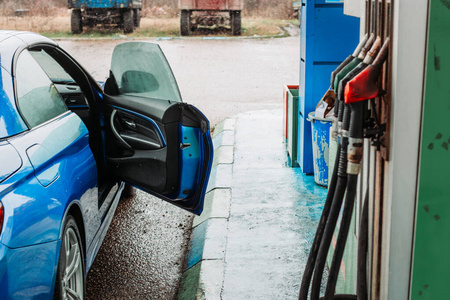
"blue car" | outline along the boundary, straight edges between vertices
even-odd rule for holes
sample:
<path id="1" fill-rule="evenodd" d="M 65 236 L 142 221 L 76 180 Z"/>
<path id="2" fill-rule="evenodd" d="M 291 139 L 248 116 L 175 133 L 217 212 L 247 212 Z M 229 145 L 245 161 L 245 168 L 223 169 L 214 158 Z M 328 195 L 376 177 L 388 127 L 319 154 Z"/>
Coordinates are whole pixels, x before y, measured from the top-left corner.
<path id="1" fill-rule="evenodd" d="M 0 299 L 84 299 L 86 277 L 108 229 L 125 185 L 131 185 L 196 214 L 201 214 L 211 168 L 213 152 L 209 122 L 205 116 L 193 106 L 183 103 L 176 81 L 165 57 L 157 44 L 134 42 L 120 44 L 114 49 L 109 77 L 102 87 L 68 54 L 53 41 L 37 34 L 26 32 L 0 31 Z"/>

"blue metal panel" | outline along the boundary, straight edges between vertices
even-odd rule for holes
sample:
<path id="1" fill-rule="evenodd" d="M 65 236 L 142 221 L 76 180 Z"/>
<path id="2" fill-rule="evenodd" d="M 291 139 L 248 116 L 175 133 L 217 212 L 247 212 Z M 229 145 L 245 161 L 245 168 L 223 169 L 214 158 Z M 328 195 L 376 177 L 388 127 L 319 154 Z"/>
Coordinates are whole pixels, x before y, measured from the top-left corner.
<path id="1" fill-rule="evenodd" d="M 69 7 L 78 8 L 89 8 L 93 9 L 112 8 L 126 8 L 130 7 L 137 8 L 141 8 L 142 6 L 142 1 L 140 0 L 69 0 Z"/>
<path id="2" fill-rule="evenodd" d="M 180 143 L 184 145 L 180 150 L 179 155 L 180 166 L 179 175 L 179 183 L 178 199 L 185 199 L 189 196 L 191 192 L 195 191 L 195 187 L 201 179 L 200 158 L 201 160 L 201 145 L 202 137 L 200 129 L 196 128 L 179 125 L 179 136 L 181 140 Z"/>
<path id="3" fill-rule="evenodd" d="M 86 240 L 88 246 L 101 223 L 98 217 L 98 209 L 97 172 L 96 163 L 89 145 L 87 128 L 77 115 L 71 113 L 47 124 L 10 139 L 8 140 L 22 158 L 23 163 L 21 168 L 0 184 L 0 196 L 4 209 L 4 222 L 0 239 L 0 243 L 12 248 L 16 248 L 58 240 L 60 236 L 61 223 L 66 209 L 73 200 L 80 205 L 85 219 L 89 221 L 86 227 Z M 44 145 L 51 158 L 45 163 L 40 163 L 35 170 L 27 156 L 26 150 L 31 146 L 37 144 Z M 45 188 L 38 180 L 42 176 L 47 177 L 46 172 L 55 166 L 60 176 Z"/>
<path id="4" fill-rule="evenodd" d="M 311 136 L 311 128 L 309 123 L 305 120 L 308 113 L 314 110 L 318 102 L 329 87 L 329 83 L 331 72 L 351 53 L 358 42 L 359 36 L 359 19 L 354 17 L 347 16 L 343 14 L 343 2 L 336 0 L 332 1 L 328 0 L 302 0 L 303 4 L 301 14 L 301 50 L 299 100 L 299 107 L 298 140 L 299 146 L 297 160 L 304 173 L 313 173 L 313 164 Z"/>
<path id="5" fill-rule="evenodd" d="M 312 148 L 311 127 L 311 123 L 309 122 L 299 113 L 298 129 L 299 131 L 298 142 L 299 148 L 298 155 L 298 163 L 302 169 L 302 172 L 308 174 L 313 174 L 313 163 Z M 300 149 L 302 149 L 302 152 L 300 156 Z"/>
<path id="6" fill-rule="evenodd" d="M 21 248 L 12 249 L 0 244 L 0 297 L 3 299 L 53 299 L 54 281 L 56 273 L 56 267 L 61 241 L 55 241 Z"/>
<path id="7" fill-rule="evenodd" d="M 357 18 L 344 15 L 342 5 L 336 4 L 338 5 L 316 5 L 314 11 L 314 30 L 313 39 L 314 47 L 313 58 L 314 62 L 340 62 L 352 53 L 358 41 L 359 35 L 359 19 Z M 347 30 L 346 27 L 355 34 L 346 34 Z M 333 25 L 338 24 L 338 26 Z"/>
<path id="8" fill-rule="evenodd" d="M 4 141 L 5 142 L 0 142 L 0 152 L 2 156 L 0 158 L 0 166 L 1 164 L 0 173 L 0 183 L 13 174 L 22 166 L 22 160 L 20 156 L 13 146 L 11 146 L 8 142 Z"/>

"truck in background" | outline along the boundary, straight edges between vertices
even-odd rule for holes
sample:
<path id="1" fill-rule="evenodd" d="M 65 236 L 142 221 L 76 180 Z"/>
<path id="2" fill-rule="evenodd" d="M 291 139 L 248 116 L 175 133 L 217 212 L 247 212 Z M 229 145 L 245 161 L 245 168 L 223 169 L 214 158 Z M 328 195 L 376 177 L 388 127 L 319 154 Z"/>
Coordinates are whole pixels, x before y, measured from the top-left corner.
<path id="1" fill-rule="evenodd" d="M 180 17 L 180 31 L 182 36 L 186 36 L 190 35 L 191 31 L 197 29 L 198 26 L 208 26 L 219 25 L 223 26 L 229 24 L 233 35 L 241 35 L 241 14 L 244 5 L 243 0 L 179 0 L 179 9 L 181 10 Z"/>
<path id="2" fill-rule="evenodd" d="M 69 9 L 72 9 L 71 18 L 71 30 L 73 34 L 80 34 L 83 30 L 83 26 L 95 27 L 98 24 L 109 24 L 116 25 L 123 28 L 124 33 L 132 33 L 136 27 L 140 27 L 140 15 L 142 7 L 142 0 L 68 0 L 68 5 Z"/>

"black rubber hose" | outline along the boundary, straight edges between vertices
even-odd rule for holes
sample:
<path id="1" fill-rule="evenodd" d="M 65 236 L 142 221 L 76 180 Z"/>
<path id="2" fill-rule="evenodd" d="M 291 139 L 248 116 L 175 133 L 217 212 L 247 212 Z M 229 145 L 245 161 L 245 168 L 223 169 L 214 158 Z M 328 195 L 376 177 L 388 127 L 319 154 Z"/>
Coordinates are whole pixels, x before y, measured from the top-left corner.
<path id="1" fill-rule="evenodd" d="M 346 189 L 347 181 L 347 151 L 348 139 L 345 135 L 341 138 L 342 142 L 338 166 L 338 176 L 335 193 L 334 194 L 327 222 L 324 231 L 323 236 L 317 256 L 316 261 L 311 289 L 311 300 L 318 300 L 320 295 L 320 287 L 327 256 L 334 232 Z M 343 131 L 348 131 L 350 120 L 350 106 L 345 105 L 343 112 L 342 127 Z"/>
<path id="2" fill-rule="evenodd" d="M 361 102 L 357 102 L 350 104 L 351 112 L 351 119 L 349 129 L 349 134 L 350 138 L 358 139 L 362 139 L 363 137 L 364 131 L 363 133 L 364 119 L 365 118 L 364 111 L 366 102 L 364 101 L 365 102 L 359 101 Z"/>
<path id="3" fill-rule="evenodd" d="M 357 270 L 357 295 L 345 294 L 339 294 L 335 295 L 332 299 L 337 300 L 368 300 L 367 277 L 367 263 L 368 241 L 368 196 L 369 194 L 367 190 L 366 192 L 360 223 L 360 228 L 358 240 L 358 247 Z M 320 300 L 324 300 L 326 298 L 321 296 Z"/>
<path id="4" fill-rule="evenodd" d="M 337 172 L 338 174 L 338 166 L 341 154 L 341 142 L 339 141 L 337 146 L 337 150 L 334 167 L 331 178 L 328 188 L 327 198 L 326 198 L 322 212 L 313 242 L 304 271 L 301 285 L 299 295 L 299 300 L 307 300 L 309 289 L 318 251 L 322 240 L 323 234 L 333 199 L 338 179 Z M 340 121 L 342 121 L 343 117 L 343 109 L 344 103 L 338 99 L 335 104 L 334 117 L 338 118 L 339 105 L 342 105 Z M 352 59 L 354 58 L 350 56 Z"/>
<path id="5" fill-rule="evenodd" d="M 333 300 L 336 285 L 339 273 L 341 261 L 342 261 L 344 251 L 351 222 L 353 211 L 356 192 L 357 180 L 357 175 L 348 175 L 347 192 L 346 194 L 344 207 L 342 215 L 342 219 L 340 227 L 337 241 L 328 278 L 324 300 Z"/>
<path id="6" fill-rule="evenodd" d="M 367 275 L 367 264 L 368 242 L 368 204 L 369 193 L 367 189 L 364 201 L 360 223 L 359 235 L 358 240 L 357 277 L 357 300 L 368 300 Z"/>
<path id="7" fill-rule="evenodd" d="M 322 238 L 325 227 L 327 221 L 333 198 L 335 191 L 337 180 L 338 166 L 341 149 L 341 145 L 338 144 L 336 157 L 335 164 L 332 174 L 331 180 L 329 186 L 327 197 L 323 208 L 322 213 L 311 248 L 303 275 L 300 290 L 299 296 L 299 300 L 307 300 L 308 293 L 311 280 L 318 251 Z"/>
<path id="8" fill-rule="evenodd" d="M 329 248 L 332 238 L 335 227 L 339 214 L 346 188 L 347 178 L 339 176 L 338 179 L 334 196 L 327 223 L 326 224 L 323 236 L 317 256 L 314 270 L 314 274 L 311 289 L 311 299 L 315 300 L 319 299 L 320 287 L 324 269 Z M 341 153 L 343 152 L 341 148 Z"/>
<path id="9" fill-rule="evenodd" d="M 330 270 L 324 298 L 326 300 L 333 300 L 341 263 L 343 256 L 350 226 L 352 217 L 356 193 L 357 179 L 359 171 L 359 166 L 357 170 L 350 167 L 348 177 L 347 192 L 342 217 L 342 219 L 337 241 L 336 248 L 334 253 Z M 344 123 L 343 128 L 349 128 L 350 143 L 353 145 L 352 150 L 348 148 L 349 155 L 348 159 L 349 163 L 353 163 L 354 166 L 358 166 L 362 157 L 362 144 L 363 132 L 364 110 L 364 102 L 357 102 L 348 106 L 351 110 L 351 118 L 345 117 L 347 120 L 350 119 L 350 124 Z"/>

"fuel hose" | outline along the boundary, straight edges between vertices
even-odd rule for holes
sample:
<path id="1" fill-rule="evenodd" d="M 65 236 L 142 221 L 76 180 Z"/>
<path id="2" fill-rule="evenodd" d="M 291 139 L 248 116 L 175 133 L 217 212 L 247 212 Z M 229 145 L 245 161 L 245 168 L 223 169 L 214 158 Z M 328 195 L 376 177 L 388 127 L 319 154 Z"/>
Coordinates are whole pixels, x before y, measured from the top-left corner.
<path id="1" fill-rule="evenodd" d="M 328 188 L 328 194 L 323 208 L 322 213 L 311 248 L 305 268 L 303 275 L 299 296 L 299 300 L 306 300 L 308 295 L 309 288 L 319 247 L 321 242 L 325 225 L 327 221 L 337 182 L 337 173 L 341 146 L 338 142 L 336 157 L 330 182 Z M 331 88 L 333 85 L 335 80 L 335 76 L 347 65 L 360 54 L 368 39 L 368 34 L 366 34 L 355 49 L 352 55 L 350 55 L 332 72 L 331 79 Z M 334 113 L 334 118 L 336 121 L 333 122 L 333 132 L 334 130 L 333 136 L 337 136 L 337 131 L 335 128 L 339 109 L 339 103 L 336 102 Z"/>
<path id="2" fill-rule="evenodd" d="M 362 156 L 363 138 L 364 102 L 357 102 L 350 105 L 351 113 L 348 146 L 347 179 L 347 191 L 342 215 L 342 219 L 339 231 L 336 245 L 328 278 L 324 300 L 333 300 L 336 285 L 342 259 L 351 222 L 356 192 L 357 178 L 359 173 L 360 163 Z"/>
<path id="3" fill-rule="evenodd" d="M 347 148 L 348 138 L 343 134 L 341 138 L 341 147 L 338 166 L 338 177 L 336 185 L 336 189 L 333 198 L 328 218 L 318 252 L 314 269 L 311 287 L 311 300 L 318 300 L 320 295 L 320 287 L 322 279 L 327 256 L 328 252 L 339 215 L 345 193 L 347 181 Z M 350 108 L 347 105 L 343 110 L 341 105 L 339 114 L 340 116 L 342 111 L 342 133 L 349 129 Z"/>
<path id="4" fill-rule="evenodd" d="M 356 193 L 357 177 L 360 170 L 360 163 L 363 153 L 364 122 L 365 118 L 364 113 L 367 100 L 379 95 L 379 87 L 377 83 L 384 62 L 387 58 L 389 39 L 386 39 L 385 43 L 377 55 L 375 50 L 366 61 L 366 58 L 362 64 L 372 63 L 345 85 L 345 101 L 351 110 L 348 146 L 348 153 L 347 172 L 348 176 L 347 191 L 343 212 L 342 219 L 335 251 L 333 257 L 326 288 L 324 299 L 329 300 L 337 299 L 334 294 L 341 262 L 342 260 L 351 221 Z M 357 299 L 362 300 L 367 300 L 367 259 L 368 237 L 368 192 L 366 192 L 360 227 L 361 232 L 358 241 Z M 343 299 L 353 299 L 354 295 L 348 295 L 344 298 L 346 295 L 340 295 Z"/>

